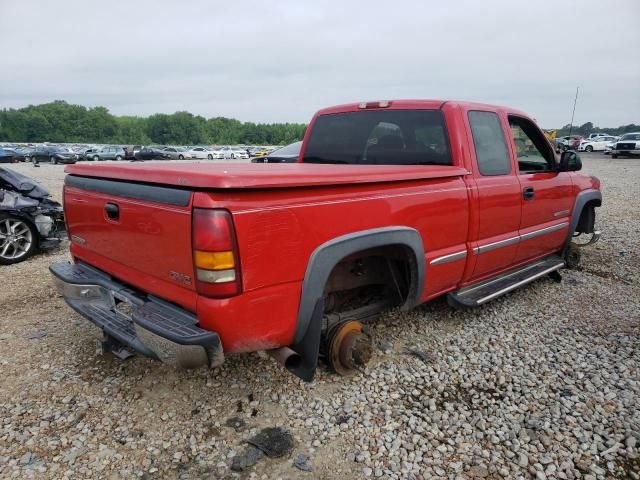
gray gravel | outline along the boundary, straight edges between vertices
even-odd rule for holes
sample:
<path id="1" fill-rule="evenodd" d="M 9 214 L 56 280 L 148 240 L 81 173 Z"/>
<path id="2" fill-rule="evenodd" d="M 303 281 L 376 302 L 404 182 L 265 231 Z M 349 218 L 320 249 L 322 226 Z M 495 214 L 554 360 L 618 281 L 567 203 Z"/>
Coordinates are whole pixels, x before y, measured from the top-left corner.
<path id="1" fill-rule="evenodd" d="M 45 267 L 67 257 L 66 244 L 60 251 L 38 256 L 25 263 L 1 268 L 0 317 L 0 477 L 5 478 L 337 478 L 640 478 L 640 352 L 639 348 L 640 300 L 640 210 L 636 202 L 640 193 L 640 161 L 584 154 L 585 170 L 602 179 L 605 207 L 600 209 L 598 223 L 605 233 L 601 242 L 584 251 L 580 269 L 564 272 L 561 285 L 545 279 L 473 311 L 455 311 L 439 300 L 408 313 L 389 312 L 371 326 L 378 350 L 365 371 L 351 378 L 340 378 L 321 368 L 314 384 L 304 384 L 280 369 L 269 357 L 257 354 L 231 356 L 221 369 L 181 372 L 140 357 L 123 362 L 109 356 L 95 356 L 95 329 L 68 308 L 53 290 Z M 294 449 L 283 458 L 262 457 L 242 472 L 231 471 L 235 456 L 247 452 L 247 441 L 266 427 L 282 427 L 293 435 Z M 44 164 L 39 170 L 23 164 L 17 168 L 37 177 L 59 197 L 63 168 Z"/>

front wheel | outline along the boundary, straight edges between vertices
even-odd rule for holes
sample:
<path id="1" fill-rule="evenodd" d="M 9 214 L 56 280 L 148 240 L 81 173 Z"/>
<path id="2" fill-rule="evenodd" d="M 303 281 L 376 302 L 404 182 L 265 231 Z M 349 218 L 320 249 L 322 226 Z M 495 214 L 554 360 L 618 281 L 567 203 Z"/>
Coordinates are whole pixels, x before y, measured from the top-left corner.
<path id="1" fill-rule="evenodd" d="M 11 215 L 0 215 L 0 265 L 7 265 L 17 263 L 25 260 L 31 256 L 36 251 L 38 235 L 34 226 L 22 218 Z"/>
<path id="2" fill-rule="evenodd" d="M 213 155 L 210 154 L 207 156 L 208 160 L 213 160 Z"/>
<path id="3" fill-rule="evenodd" d="M 178 158 L 180 160 L 184 160 L 184 156 L 183 155 L 179 155 Z"/>
<path id="4" fill-rule="evenodd" d="M 593 147 L 589 145 L 590 146 L 586 146 L 585 149 L 586 152 L 591 152 L 593 151 Z"/>
<path id="5" fill-rule="evenodd" d="M 96 162 L 99 161 L 99 157 L 96 155 L 97 156 L 93 156 L 92 159 L 92 160 Z"/>
<path id="6" fill-rule="evenodd" d="M 235 159 L 235 154 L 232 153 L 230 157 L 231 159 Z"/>
<path id="7" fill-rule="evenodd" d="M 56 163 L 57 165 L 57 160 L 56 158 L 52 156 L 51 158 L 50 156 L 50 163 L 55 165 Z"/>
<path id="8" fill-rule="evenodd" d="M 116 161 L 122 161 L 123 157 L 121 155 L 117 155 L 115 158 Z"/>

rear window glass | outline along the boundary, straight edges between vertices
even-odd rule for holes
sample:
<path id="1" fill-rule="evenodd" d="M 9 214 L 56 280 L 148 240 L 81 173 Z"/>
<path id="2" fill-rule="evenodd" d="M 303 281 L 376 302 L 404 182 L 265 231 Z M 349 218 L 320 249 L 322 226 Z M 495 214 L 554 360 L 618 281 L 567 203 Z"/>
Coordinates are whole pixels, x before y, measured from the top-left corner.
<path id="1" fill-rule="evenodd" d="M 345 113 L 322 115 L 317 118 L 313 126 L 304 154 L 303 163 L 364 164 L 397 165 L 452 165 L 452 161 L 444 118 L 440 110 L 372 110 Z"/>

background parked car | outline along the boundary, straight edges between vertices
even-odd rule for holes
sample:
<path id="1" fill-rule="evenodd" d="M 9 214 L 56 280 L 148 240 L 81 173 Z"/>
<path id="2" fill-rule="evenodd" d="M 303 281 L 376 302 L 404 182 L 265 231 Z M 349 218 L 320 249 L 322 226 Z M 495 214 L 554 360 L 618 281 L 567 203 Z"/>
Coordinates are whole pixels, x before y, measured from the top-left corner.
<path id="1" fill-rule="evenodd" d="M 592 133 L 587 136 L 585 140 L 592 140 L 599 137 L 608 137 L 613 136 L 607 133 L 599 132 L 601 133 Z"/>
<path id="2" fill-rule="evenodd" d="M 300 153 L 302 142 L 299 141 L 275 150 L 269 154 L 263 157 L 257 157 L 252 159 L 252 163 L 295 163 L 298 159 Z"/>
<path id="3" fill-rule="evenodd" d="M 162 150 L 167 156 L 167 158 L 175 160 L 181 160 L 193 158 L 184 147 L 166 147 Z"/>
<path id="4" fill-rule="evenodd" d="M 213 156 L 214 159 L 224 159 L 224 151 L 220 148 L 215 148 L 217 149 L 212 149 L 211 152 Z"/>
<path id="5" fill-rule="evenodd" d="M 249 155 L 247 151 L 238 147 L 231 147 L 227 146 L 220 149 L 222 153 L 224 159 L 237 159 L 235 158 L 244 159 L 248 159 Z"/>
<path id="6" fill-rule="evenodd" d="M 14 161 L 13 153 L 11 150 L 0 147 L 0 163 L 13 163 Z"/>
<path id="7" fill-rule="evenodd" d="M 58 146 L 38 146 L 30 152 L 30 159 L 35 163 L 46 161 L 48 161 L 53 164 L 71 164 L 76 163 L 78 157 L 74 152 L 69 149 Z"/>
<path id="8" fill-rule="evenodd" d="M 15 147 L 9 150 L 13 151 L 14 162 L 23 162 L 28 161 L 30 154 L 30 153 L 32 149 L 28 147 Z"/>
<path id="9" fill-rule="evenodd" d="M 208 149 L 204 147 L 193 147 L 186 152 L 189 153 L 193 159 L 206 159 L 213 160 L 214 156 L 213 152 Z"/>
<path id="10" fill-rule="evenodd" d="M 135 159 L 135 154 L 143 147 L 139 145 L 125 145 L 127 146 L 123 146 L 123 148 L 125 152 L 125 154 L 124 158 L 127 160 L 131 160 Z"/>
<path id="11" fill-rule="evenodd" d="M 616 143 L 614 148 L 611 153 L 611 158 L 616 158 L 619 156 L 633 156 L 640 155 L 640 132 L 633 132 L 622 135 Z"/>
<path id="12" fill-rule="evenodd" d="M 152 146 L 148 147 L 142 147 L 139 151 L 135 153 L 135 160 L 146 160 L 163 159 L 167 159 L 170 157 L 163 150 L 161 147 L 155 147 Z"/>
<path id="13" fill-rule="evenodd" d="M 85 160 L 89 161 L 93 160 L 93 154 L 94 154 L 100 150 L 100 147 L 92 147 L 86 149 L 79 154 L 79 159 L 81 160 Z"/>
<path id="14" fill-rule="evenodd" d="M 586 139 L 582 140 L 578 148 L 578 151 L 584 151 L 588 152 L 597 151 L 604 151 L 609 143 L 613 142 L 616 138 L 612 136 L 597 136 L 590 139 Z"/>
<path id="15" fill-rule="evenodd" d="M 91 159 L 95 161 L 112 160 L 119 161 L 125 159 L 125 151 L 122 147 L 118 146 L 105 146 L 100 148 L 95 152 L 91 152 Z"/>
<path id="16" fill-rule="evenodd" d="M 565 136 L 557 138 L 556 142 L 560 150 L 564 151 L 569 150 L 576 150 L 580 144 L 582 137 L 575 135 L 570 136 Z"/>

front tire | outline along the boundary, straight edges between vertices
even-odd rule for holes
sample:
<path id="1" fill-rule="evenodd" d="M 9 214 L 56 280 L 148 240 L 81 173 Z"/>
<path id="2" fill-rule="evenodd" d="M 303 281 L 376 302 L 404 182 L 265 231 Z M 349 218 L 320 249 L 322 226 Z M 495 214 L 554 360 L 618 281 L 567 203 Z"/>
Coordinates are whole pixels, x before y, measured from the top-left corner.
<path id="1" fill-rule="evenodd" d="M 50 163 L 55 165 L 56 163 L 57 165 L 57 159 L 54 157 L 50 157 Z"/>
<path id="2" fill-rule="evenodd" d="M 92 157 L 92 159 L 95 163 L 96 162 L 100 160 L 98 156 L 96 155 Z"/>
<path id="3" fill-rule="evenodd" d="M 178 158 L 180 160 L 184 160 L 184 156 L 183 155 L 179 155 Z"/>
<path id="4" fill-rule="evenodd" d="M 117 155 L 115 158 L 116 161 L 122 161 L 123 157 L 121 155 Z"/>
<path id="5" fill-rule="evenodd" d="M 232 153 L 230 157 L 231 159 L 235 159 L 235 154 Z"/>
<path id="6" fill-rule="evenodd" d="M 208 160 L 213 160 L 213 155 L 210 154 L 207 156 Z"/>
<path id="7" fill-rule="evenodd" d="M 0 265 L 8 265 L 24 261 L 34 254 L 37 249 L 38 243 L 38 233 L 34 225 L 20 217 L 4 214 L 0 214 Z"/>
<path id="8" fill-rule="evenodd" d="M 589 145 L 590 146 L 586 146 L 585 149 L 586 152 L 593 152 L 593 147 Z"/>

